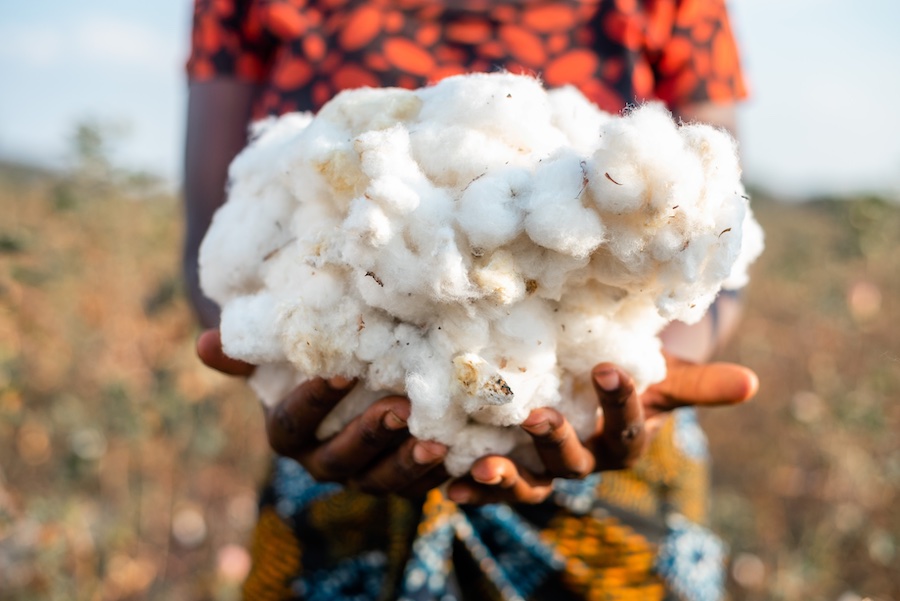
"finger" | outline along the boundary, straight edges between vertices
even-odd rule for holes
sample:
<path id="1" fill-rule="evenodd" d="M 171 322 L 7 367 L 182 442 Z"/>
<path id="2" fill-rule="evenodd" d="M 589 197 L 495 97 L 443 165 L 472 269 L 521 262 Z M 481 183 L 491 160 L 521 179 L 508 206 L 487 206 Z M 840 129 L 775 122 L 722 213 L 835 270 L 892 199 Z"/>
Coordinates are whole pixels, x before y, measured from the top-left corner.
<path id="1" fill-rule="evenodd" d="M 524 430 L 530 434 L 549 477 L 582 478 L 591 473 L 595 465 L 594 456 L 580 441 L 571 424 L 558 411 L 547 408 L 535 409 L 521 425 Z"/>
<path id="2" fill-rule="evenodd" d="M 301 453 L 316 444 L 315 432 L 322 420 L 349 391 L 352 387 L 352 381 L 345 386 L 337 386 L 334 379 L 327 381 L 320 378 L 315 378 L 305 382 L 294 389 L 271 410 L 266 411 L 265 422 L 270 445 L 278 454 L 298 459 Z"/>
<path id="3" fill-rule="evenodd" d="M 395 492 L 409 498 L 423 495 L 429 490 L 442 483 L 448 477 L 442 463 L 448 451 L 448 446 L 432 441 L 422 441 L 411 437 L 399 448 L 366 471 L 355 483 L 362 491 L 372 494 L 383 494 Z"/>
<path id="4" fill-rule="evenodd" d="M 600 435 L 595 438 L 597 467 L 602 470 L 629 468 L 640 456 L 648 439 L 645 431 L 643 409 L 632 379 L 624 372 L 612 364 L 604 363 L 595 367 L 592 372 L 592 380 L 603 412 Z"/>
<path id="5" fill-rule="evenodd" d="M 646 413 L 645 414 L 644 428 L 648 441 L 652 441 L 655 437 L 662 429 L 671 415 L 669 412 L 661 412 L 648 417 Z"/>
<path id="6" fill-rule="evenodd" d="M 450 477 L 442 461 L 434 466 L 423 476 L 418 479 L 411 485 L 405 488 L 398 488 L 396 493 L 401 496 L 410 499 L 418 499 L 426 496 L 429 491 L 440 486 L 446 482 Z"/>
<path id="7" fill-rule="evenodd" d="M 517 465 L 507 457 L 499 456 L 490 456 L 481 458 L 474 463 L 468 476 L 455 481 L 448 486 L 448 496 L 453 501 L 462 504 L 514 503 L 536 504 L 543 501 L 552 493 L 552 479 L 544 476 L 538 476 Z"/>
<path id="8" fill-rule="evenodd" d="M 209 329 L 200 334 L 196 343 L 196 351 L 203 363 L 210 367 L 228 375 L 243 376 L 248 376 L 253 373 L 255 366 L 242 361 L 231 358 L 224 354 L 221 341 L 219 329 Z"/>
<path id="9" fill-rule="evenodd" d="M 720 363 L 696 364 L 672 357 L 667 357 L 667 376 L 665 380 L 647 389 L 645 405 L 649 414 L 672 410 L 679 407 L 693 405 L 707 405 L 711 406 L 736 404 L 751 399 L 756 393 L 760 384 L 757 376 L 751 369 L 732 363 Z"/>
<path id="10" fill-rule="evenodd" d="M 408 398 L 392 396 L 381 399 L 370 406 L 360 415 L 354 419 L 332 438 L 316 446 L 309 452 L 302 456 L 302 463 L 315 479 L 322 481 L 344 481 L 355 476 L 380 458 L 383 453 L 397 446 L 409 437 L 407 426 L 410 410 Z"/>

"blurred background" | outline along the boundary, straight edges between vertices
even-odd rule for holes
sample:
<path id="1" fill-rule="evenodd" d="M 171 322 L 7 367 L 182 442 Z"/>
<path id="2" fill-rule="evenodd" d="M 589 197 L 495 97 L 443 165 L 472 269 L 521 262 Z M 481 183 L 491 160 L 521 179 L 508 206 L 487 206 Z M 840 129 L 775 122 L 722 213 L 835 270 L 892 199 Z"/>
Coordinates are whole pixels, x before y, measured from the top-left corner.
<path id="1" fill-rule="evenodd" d="M 184 69 L 192 8 L 188 0 L 145 2 L 41 0 L 0 4 L 0 380 L 0 600 L 235 599 L 246 569 L 258 484 L 268 466 L 260 409 L 241 386 L 200 367 L 191 346 L 198 331 L 182 297 L 179 271 L 180 211 L 178 196 L 185 101 Z M 886 0 L 731 0 L 730 5 L 753 95 L 740 112 L 742 153 L 755 210 L 767 234 L 767 251 L 754 269 L 743 325 L 723 356 L 757 369 L 762 383 L 759 397 L 745 407 L 703 414 L 714 457 L 713 526 L 731 545 L 729 596 L 742 600 L 900 600 L 900 281 L 900 112 L 894 107 L 900 95 L 900 4 Z"/>

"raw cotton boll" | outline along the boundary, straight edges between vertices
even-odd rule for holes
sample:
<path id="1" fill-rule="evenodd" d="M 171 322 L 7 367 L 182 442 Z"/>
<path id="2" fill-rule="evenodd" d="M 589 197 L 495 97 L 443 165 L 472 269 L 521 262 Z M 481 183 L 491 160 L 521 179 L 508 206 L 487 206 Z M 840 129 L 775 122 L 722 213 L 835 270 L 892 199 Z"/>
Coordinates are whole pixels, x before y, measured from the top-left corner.
<path id="1" fill-rule="evenodd" d="M 733 197 L 732 202 L 723 203 L 716 214 L 712 232 L 716 234 L 715 251 L 710 253 L 705 273 L 705 284 L 718 286 L 727 278 L 739 256 L 743 245 L 744 224 L 746 214 L 749 209 L 736 192 L 732 192 Z"/>
<path id="2" fill-rule="evenodd" d="M 279 186 L 274 185 L 258 190 L 254 196 L 246 197 L 233 192 L 230 196 L 231 201 L 222 207 L 213 217 L 213 223 L 241 223 L 241 237 L 232 236 L 228 227 L 213 226 L 202 242 L 199 252 L 200 280 L 202 288 L 209 297 L 224 302 L 244 294 L 255 292 L 262 284 L 259 267 L 273 251 L 288 242 L 291 236 L 288 227 L 296 201 Z"/>
<path id="3" fill-rule="evenodd" d="M 655 261 L 664 263 L 672 261 L 676 257 L 678 253 L 685 250 L 687 239 L 674 222 L 660 228 L 648 246 L 649 251 Z"/>
<path id="4" fill-rule="evenodd" d="M 645 297 L 637 293 L 631 294 L 629 290 L 600 282 L 589 271 L 583 281 L 568 283 L 564 291 L 564 296 L 554 305 L 553 318 L 559 330 L 561 339 L 569 339 L 574 332 L 570 329 L 577 325 L 584 315 L 596 314 L 610 316 L 614 316 L 630 307 L 639 306 L 634 297 L 640 298 L 646 303 Z"/>
<path id="5" fill-rule="evenodd" d="M 639 170 L 640 165 L 635 164 L 620 155 L 617 151 L 602 147 L 595 151 L 588 165 L 593 177 L 589 178 L 588 185 L 591 196 L 600 210 L 617 215 L 629 214 L 636 211 L 647 203 L 648 197 L 645 178 Z"/>
<path id="6" fill-rule="evenodd" d="M 366 388 L 379 392 L 383 397 L 385 393 L 400 394 L 406 392 L 407 367 L 401 360 L 402 354 L 396 343 L 389 346 L 385 352 L 370 361 L 366 372 L 364 376 Z"/>
<path id="7" fill-rule="evenodd" d="M 587 256 L 604 241 L 604 227 L 597 213 L 585 207 L 582 197 L 587 185 L 586 162 L 575 153 L 564 152 L 542 163 L 536 170 L 531 193 L 526 200 L 525 230 L 530 238 L 540 246 L 577 258 Z"/>
<path id="8" fill-rule="evenodd" d="M 293 273 L 300 275 L 292 282 L 286 277 L 281 281 L 296 286 L 289 290 L 282 290 L 282 294 L 292 301 L 321 313 L 326 313 L 348 297 L 348 284 L 344 271 L 331 266 L 315 267 L 305 263 L 291 265 L 287 256 L 279 266 L 292 269 Z M 298 286 L 300 282 L 304 283 L 302 287 Z"/>
<path id="9" fill-rule="evenodd" d="M 483 267 L 479 267 L 474 270 L 473 277 L 474 282 L 483 294 L 496 303 L 503 305 L 509 305 L 523 298 L 527 292 L 526 283 L 522 278 L 519 272 L 513 255 L 507 251 L 497 251 L 491 255 L 489 259 Z"/>
<path id="10" fill-rule="evenodd" d="M 347 294 L 348 288 L 342 273 L 333 268 L 328 269 L 314 268 L 304 265 L 296 268 L 306 276 L 301 278 L 304 285 L 292 289 L 293 295 L 281 289 L 277 320 L 277 328 L 280 335 L 284 355 L 305 377 L 342 375 L 346 377 L 356 377 L 362 370 L 362 365 L 351 356 L 357 345 L 357 330 L 345 326 L 350 323 L 356 324 L 364 309 L 358 298 Z"/>
<path id="11" fill-rule="evenodd" d="M 447 456 L 444 461 L 444 466 L 450 474 L 465 474 L 473 463 L 479 458 L 488 455 L 509 455 L 517 445 L 528 444 L 528 438 L 523 431 L 515 429 L 499 429 L 492 426 L 477 424 L 472 424 L 460 432 L 454 437 Z"/>
<path id="12" fill-rule="evenodd" d="M 620 296 L 621 292 L 613 293 L 620 301 L 607 301 L 607 310 L 600 314 L 588 305 L 593 299 L 602 298 L 597 294 L 603 290 L 602 286 L 595 285 L 568 293 L 560 303 L 556 315 L 560 333 L 557 349 L 559 365 L 569 374 L 587 374 L 595 364 L 602 362 L 616 362 L 633 376 L 637 387 L 641 390 L 661 378 L 665 371 L 656 335 L 666 322 L 657 313 L 653 304 L 645 300 L 634 302 L 628 295 Z"/>
<path id="13" fill-rule="evenodd" d="M 576 374 L 565 371 L 560 378 L 560 401 L 556 409 L 565 416 L 581 440 L 586 440 L 596 432 L 598 418 L 603 414 L 597 403 L 597 395 L 589 372 Z M 537 462 L 537 466 L 540 470 L 541 464 Z"/>
<path id="14" fill-rule="evenodd" d="M 451 407 L 451 396 L 455 388 L 455 371 L 453 363 L 446 361 L 447 357 L 440 357 L 429 354 L 409 353 L 404 364 L 407 369 L 405 387 L 409 395 L 419 400 L 412 404 L 410 418 L 411 431 L 427 432 L 437 440 L 450 444 L 453 440 L 454 435 L 464 427 L 465 420 L 458 415 L 461 408 L 457 405 Z"/>
<path id="15" fill-rule="evenodd" d="M 288 144 L 284 145 L 273 167 L 281 173 L 286 186 L 293 198 L 305 200 L 304 205 L 315 199 L 321 210 L 326 210 L 337 216 L 342 214 L 350 200 L 355 196 L 354 192 L 361 183 L 361 175 L 358 158 L 351 154 L 351 137 L 348 131 L 324 120 L 315 118 L 307 128 L 295 133 Z M 344 173 L 339 172 L 342 163 L 348 165 Z M 278 120 L 285 119 L 286 115 Z"/>
<path id="16" fill-rule="evenodd" d="M 311 198 L 310 187 L 316 192 L 322 191 L 317 197 L 332 204 L 337 211 L 343 211 L 352 199 L 363 194 L 369 179 L 362 170 L 361 157 L 356 149 L 349 131 L 326 121 L 316 119 L 298 138 L 298 148 L 295 155 L 284 159 L 292 159 L 301 167 L 292 179 L 292 191 L 297 198 Z"/>
<path id="17" fill-rule="evenodd" d="M 649 276 L 654 270 L 654 264 L 649 254 L 645 252 L 648 233 L 643 228 L 645 221 L 640 213 L 632 213 L 625 215 L 605 215 L 605 222 L 607 243 L 605 247 L 623 270 L 626 281 L 639 281 Z M 618 271 L 617 267 L 610 265 L 611 269 Z"/>
<path id="18" fill-rule="evenodd" d="M 360 314 L 357 322 L 358 342 L 356 356 L 362 361 L 370 363 L 387 353 L 395 341 L 393 331 L 396 324 L 384 312 L 370 310 Z"/>
<path id="19" fill-rule="evenodd" d="M 487 361 L 497 366 L 497 373 L 517 396 L 509 403 L 485 408 L 481 413 L 472 415 L 476 421 L 498 425 L 510 425 L 521 423 L 532 409 L 538 408 L 537 399 L 554 406 L 557 401 L 559 382 L 557 369 L 556 344 L 557 330 L 547 303 L 539 299 L 529 299 L 510 307 L 507 314 L 499 318 L 493 323 L 492 344 L 481 353 Z"/>
<path id="20" fill-rule="evenodd" d="M 453 359 L 454 381 L 458 386 L 457 392 L 462 400 L 462 406 L 466 413 L 478 419 L 480 411 L 507 406 L 514 401 L 514 393 L 500 373 L 497 366 L 472 353 L 465 353 L 457 356 Z"/>
<path id="21" fill-rule="evenodd" d="M 380 273 L 384 273 L 377 263 L 373 270 L 368 271 L 356 270 L 352 272 L 351 278 L 355 292 L 366 305 L 383 311 L 399 320 L 410 323 L 427 323 L 434 313 L 435 308 L 432 303 L 412 292 L 402 292 L 397 284 L 403 282 L 398 276 L 416 274 L 415 264 L 409 263 L 408 271 L 403 272 L 392 269 L 382 280 Z M 380 251 L 403 252 L 406 247 L 393 241 Z"/>
<path id="22" fill-rule="evenodd" d="M 366 89 L 341 92 L 312 119 L 307 115 L 267 121 L 232 166 L 229 200 L 216 216 L 201 250 L 201 282 L 207 295 L 222 305 L 222 346 L 230 356 L 260 364 L 249 384 L 271 406 L 306 378 L 341 376 L 359 381 L 319 426 L 318 436 L 330 437 L 377 399 L 389 394 L 405 394 L 411 401 L 410 434 L 449 445 L 447 472 L 460 476 L 482 454 L 510 454 L 542 469 L 520 424 L 535 407 L 558 407 L 584 438 L 594 433 L 599 407 L 589 372 L 597 362 L 613 362 L 630 373 L 641 390 L 664 377 L 665 366 L 658 334 L 671 319 L 698 320 L 724 284 L 743 285 L 748 267 L 762 249 L 762 235 L 742 194 L 734 145 L 724 133 L 704 126 L 678 126 L 662 106 L 646 105 L 617 117 L 601 112 L 572 87 L 547 93 L 536 79 L 503 73 L 453 77 L 421 90 Z"/>
<path id="23" fill-rule="evenodd" d="M 438 85 L 422 91 L 424 104 L 420 117 L 421 122 L 441 123 L 444 127 L 458 123 L 469 129 L 485 132 L 488 137 L 502 139 L 504 143 L 523 154 L 549 152 L 567 143 L 564 137 L 552 124 L 550 103 L 546 92 L 538 80 L 506 73 L 474 74 L 447 78 Z"/>
<path id="24" fill-rule="evenodd" d="M 328 439 L 338 433 L 344 426 L 366 410 L 370 405 L 388 394 L 387 391 L 371 390 L 365 386 L 358 384 L 338 403 L 319 425 L 316 431 L 316 436 L 322 440 Z"/>
<path id="25" fill-rule="evenodd" d="M 463 407 L 471 420 L 482 424 L 506 427 L 521 423 L 532 410 L 540 406 L 556 404 L 559 384 L 556 363 L 555 329 L 545 302 L 535 299 L 521 302 L 509 308 L 509 313 L 494 322 L 490 345 L 479 354 L 463 353 L 454 357 L 455 380 L 460 390 L 458 404 Z"/>
<path id="26" fill-rule="evenodd" d="M 476 310 L 469 306 L 454 306 L 450 307 L 442 307 L 442 312 L 433 316 L 429 333 L 429 343 L 435 352 L 448 357 L 452 357 L 462 349 L 482 349 L 489 345 L 493 334 L 491 330 L 493 315 L 485 310 Z"/>
<path id="27" fill-rule="evenodd" d="M 508 352 L 505 356 L 518 360 L 525 354 L 532 356 L 536 354 L 552 357 L 555 350 L 557 333 L 553 317 L 556 307 L 539 299 L 529 298 L 508 308 L 503 314 L 492 321 L 495 344 L 498 349 Z"/>
<path id="28" fill-rule="evenodd" d="M 229 179 L 232 186 L 238 185 L 248 188 L 247 192 L 271 185 L 275 175 L 279 170 L 278 165 L 280 157 L 291 148 L 296 137 L 308 127 L 314 117 L 310 112 L 287 114 L 279 118 L 273 117 L 266 118 L 251 125 L 249 135 L 249 146 L 253 148 L 253 152 L 240 152 L 229 166 Z"/>
<path id="29" fill-rule="evenodd" d="M 566 136 L 569 146 L 578 152 L 586 155 L 596 148 L 601 136 L 601 128 L 609 121 L 615 118 L 611 115 L 601 111 L 573 86 L 566 86 L 548 91 L 547 96 L 551 106 L 551 122 Z"/>
<path id="30" fill-rule="evenodd" d="M 735 141 L 726 131 L 699 124 L 681 126 L 680 131 L 686 145 L 695 152 L 707 177 L 715 177 L 730 183 L 739 182 L 740 174 L 740 169 Z"/>
<path id="31" fill-rule="evenodd" d="M 277 248 L 284 248 L 289 243 L 295 259 L 316 267 L 329 264 L 334 261 L 339 250 L 333 242 L 346 210 L 341 214 L 337 214 L 330 206 L 319 204 L 302 204 L 295 209 L 289 228 L 292 236 L 286 245 Z M 279 257 L 283 253 L 279 250 L 274 252 L 274 257 Z M 311 223 L 316 223 L 318 227 L 314 229 L 307 227 Z"/>
<path id="32" fill-rule="evenodd" d="M 432 286 L 431 291 L 435 300 L 440 303 L 463 302 L 472 297 L 472 286 L 469 278 L 468 261 L 461 253 L 455 243 L 455 233 L 452 228 L 446 227 L 437 231 L 432 241 L 436 243 L 432 248 L 432 252 L 435 259 L 427 268 L 439 276 Z"/>
<path id="33" fill-rule="evenodd" d="M 400 125 L 384 130 L 379 130 L 361 134 L 355 139 L 354 147 L 360 158 L 361 169 L 371 182 L 368 194 L 377 197 L 387 210 L 401 214 L 407 213 L 419 207 L 420 199 L 417 193 L 427 193 L 434 190 L 412 157 L 409 132 Z M 379 183 L 388 189 L 377 190 Z M 396 190 L 402 184 L 407 190 Z M 393 198 L 396 193 L 400 198 Z"/>
<path id="34" fill-rule="evenodd" d="M 222 312 L 220 331 L 224 343 L 223 350 L 227 355 L 244 357 L 246 361 L 256 365 L 276 362 L 284 359 L 284 354 L 281 348 L 279 332 L 277 325 L 277 305 L 275 297 L 267 290 L 256 294 L 238 297 L 226 304 Z"/>
<path id="35" fill-rule="evenodd" d="M 409 216 L 404 234 L 406 243 L 415 254 L 423 261 L 436 260 L 439 253 L 448 253 L 458 257 L 460 253 L 456 243 L 456 233 L 452 225 L 454 199 L 443 190 L 438 188 L 430 188 L 420 191 L 422 200 L 419 205 Z"/>
<path id="36" fill-rule="evenodd" d="M 678 166 L 684 153 L 684 141 L 677 125 L 673 120 L 669 111 L 661 103 L 648 103 L 627 112 L 622 119 L 608 121 L 602 132 L 610 147 L 617 147 L 630 153 L 635 161 L 650 163 L 663 177 L 659 178 L 660 183 L 677 180 Z"/>
<path id="37" fill-rule="evenodd" d="M 592 257 L 574 257 L 562 254 L 534 244 L 527 236 L 521 236 L 509 245 L 509 249 L 521 270 L 526 286 L 526 290 L 538 297 L 553 300 L 558 300 L 568 279 L 585 267 Z"/>
<path id="38" fill-rule="evenodd" d="M 722 285 L 723 289 L 736 290 L 745 286 L 749 280 L 749 267 L 757 259 L 764 249 L 764 234 L 761 227 L 754 217 L 748 203 L 742 226 L 741 251 L 728 276 Z"/>
<path id="39" fill-rule="evenodd" d="M 665 374 L 665 364 L 660 353 L 660 344 L 654 333 L 625 327 L 603 316 L 587 318 L 566 342 L 566 347 L 561 344 L 558 351 L 560 355 L 560 363 L 573 373 L 588 373 L 594 364 L 604 362 L 616 363 L 628 372 L 634 380 L 637 388 L 641 390 L 663 378 Z M 592 360 L 585 360 L 581 355 L 591 356 Z M 578 341 L 573 344 L 573 339 Z"/>
<path id="40" fill-rule="evenodd" d="M 391 220 L 381 207 L 364 197 L 358 197 L 351 202 L 347 217 L 343 224 L 343 228 L 352 238 L 353 242 L 368 247 L 376 248 L 383 247 L 393 238 L 394 234 Z"/>
<path id="41" fill-rule="evenodd" d="M 437 185 L 448 188 L 462 189 L 487 173 L 492 166 L 514 165 L 523 165 L 528 163 L 528 156 L 524 151 L 510 145 L 502 139 L 482 131 L 461 125 L 446 125 L 435 123 L 424 123 L 414 127 L 410 132 L 414 158 L 419 164 L 426 175 Z"/>
<path id="42" fill-rule="evenodd" d="M 606 202 L 613 212 L 626 213 L 643 206 L 656 211 L 668 208 L 677 203 L 671 196 L 676 182 L 686 182 L 682 175 L 691 169 L 686 165 L 684 142 L 669 112 L 660 104 L 648 104 L 630 111 L 621 119 L 608 121 L 602 129 L 601 135 L 605 145 L 593 156 L 595 171 L 590 179 L 594 182 L 592 190 L 601 206 Z"/>
<path id="43" fill-rule="evenodd" d="M 259 365 L 248 379 L 248 383 L 253 391 L 261 401 L 266 408 L 273 408 L 294 389 L 308 379 L 301 374 L 289 363 L 285 361 L 276 363 L 266 363 Z"/>
<path id="44" fill-rule="evenodd" d="M 356 350 L 358 339 L 356 328 L 347 328 L 347 324 L 358 322 L 362 307 L 356 299 L 346 298 L 327 311 L 314 309 L 300 302 L 282 304 L 278 322 L 283 341 L 291 341 L 284 345 L 285 357 L 308 379 L 316 376 L 329 377 L 338 376 L 355 377 L 362 375 L 366 365 L 351 354 Z"/>
<path id="45" fill-rule="evenodd" d="M 323 106 L 316 119 L 338 125 L 346 129 L 352 137 L 368 131 L 392 128 L 398 123 L 416 120 L 423 105 L 420 95 L 415 92 L 398 88 L 360 88 L 339 93 L 332 101 Z"/>
<path id="46" fill-rule="evenodd" d="M 469 279 L 467 262 L 456 244 L 456 234 L 453 228 L 431 220 L 429 215 L 420 214 L 422 221 L 411 221 L 401 236 L 391 241 L 383 250 L 383 257 L 376 258 L 371 278 L 387 293 L 397 293 L 419 298 L 426 297 L 436 302 L 455 302 L 470 298 L 472 289 Z"/>
<path id="47" fill-rule="evenodd" d="M 522 197 L 530 193 L 531 175 L 529 170 L 522 168 L 504 168 L 495 170 L 471 182 L 462 192 L 456 209 L 456 220 L 461 230 L 465 233 L 474 254 L 479 254 L 491 251 L 513 240 L 523 229 Z"/>

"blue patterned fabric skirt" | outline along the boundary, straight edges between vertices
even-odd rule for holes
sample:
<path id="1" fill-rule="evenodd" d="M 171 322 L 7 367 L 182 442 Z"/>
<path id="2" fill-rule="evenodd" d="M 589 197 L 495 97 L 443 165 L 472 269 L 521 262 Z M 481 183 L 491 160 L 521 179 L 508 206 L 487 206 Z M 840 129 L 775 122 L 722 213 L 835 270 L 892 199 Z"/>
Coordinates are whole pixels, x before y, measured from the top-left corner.
<path id="1" fill-rule="evenodd" d="M 278 457 L 263 496 L 252 548 L 253 567 L 244 587 L 245 600 L 369 601 L 394 599 L 413 601 L 572 599 L 715 601 L 723 597 L 726 552 L 721 540 L 701 525 L 705 517 L 708 480 L 706 441 L 693 409 L 679 409 L 658 434 L 640 463 L 628 471 L 599 473 L 583 480 L 557 480 L 551 497 L 540 505 L 457 506 L 436 489 L 418 503 L 396 497 L 375 497 L 316 482 L 294 461 Z"/>

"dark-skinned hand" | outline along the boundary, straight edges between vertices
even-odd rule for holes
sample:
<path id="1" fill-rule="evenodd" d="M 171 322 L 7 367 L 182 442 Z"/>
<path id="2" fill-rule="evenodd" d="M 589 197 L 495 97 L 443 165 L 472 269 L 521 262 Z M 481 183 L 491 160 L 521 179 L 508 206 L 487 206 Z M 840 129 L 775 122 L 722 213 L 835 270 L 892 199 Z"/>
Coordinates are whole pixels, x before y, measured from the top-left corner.
<path id="1" fill-rule="evenodd" d="M 741 366 L 728 363 L 693 364 L 668 356 L 666 380 L 637 395 L 631 376 L 609 362 L 595 366 L 592 372 L 593 385 L 603 412 L 593 436 L 582 443 L 571 425 L 558 411 L 548 408 L 534 410 L 521 426 L 532 438 L 545 469 L 537 474 L 507 457 L 494 455 L 478 458 L 467 475 L 451 482 L 447 491 L 451 499 L 460 503 L 538 503 L 551 494 L 553 478 L 582 478 L 595 471 L 622 469 L 632 465 L 642 454 L 652 436 L 672 409 L 687 406 L 735 405 L 754 396 L 758 383 L 755 373 Z M 355 384 L 342 378 L 322 379 L 317 377 L 298 386 L 264 416 L 270 446 L 281 455 L 295 459 L 318 481 L 338 482 L 372 494 L 396 494 L 417 498 L 450 478 L 442 464 L 448 448 L 437 442 L 415 439 L 407 429 L 410 407 L 408 398 L 390 395 L 374 403 L 334 436 L 321 442 L 314 434 L 324 418 Z M 198 355 L 207 366 L 229 375 L 250 376 L 255 366 L 228 357 L 223 353 L 218 330 L 207 330 L 197 341 Z"/>

